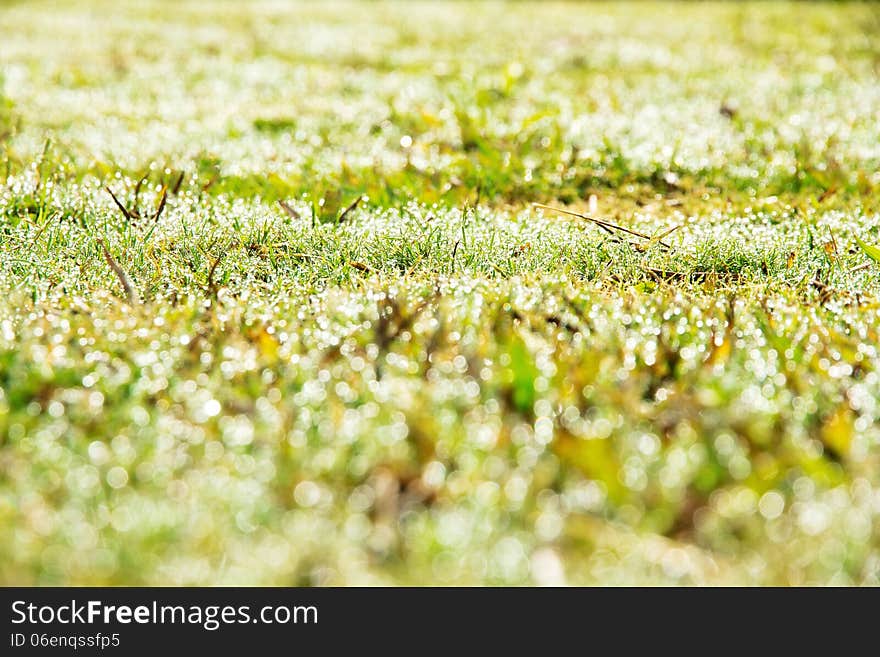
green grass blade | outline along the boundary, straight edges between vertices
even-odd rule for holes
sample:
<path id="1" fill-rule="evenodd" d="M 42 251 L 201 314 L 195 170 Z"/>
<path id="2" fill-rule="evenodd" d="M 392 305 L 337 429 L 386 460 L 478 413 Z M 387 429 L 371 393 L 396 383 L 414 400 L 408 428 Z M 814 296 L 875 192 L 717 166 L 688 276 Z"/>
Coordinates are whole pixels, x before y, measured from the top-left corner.
<path id="1" fill-rule="evenodd" d="M 853 236 L 857 243 L 867 256 L 880 265 L 880 247 L 870 245 L 861 240 L 858 236 Z"/>

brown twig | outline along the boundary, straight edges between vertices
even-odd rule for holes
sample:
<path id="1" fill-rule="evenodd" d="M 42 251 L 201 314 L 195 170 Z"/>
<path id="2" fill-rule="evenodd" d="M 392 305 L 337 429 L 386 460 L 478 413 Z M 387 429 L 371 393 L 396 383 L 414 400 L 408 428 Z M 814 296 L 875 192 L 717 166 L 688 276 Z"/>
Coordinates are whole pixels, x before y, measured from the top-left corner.
<path id="1" fill-rule="evenodd" d="M 184 177 L 184 171 L 181 171 L 172 189 L 172 194 L 176 196 L 180 190 Z"/>
<path id="2" fill-rule="evenodd" d="M 156 214 L 153 215 L 153 223 L 156 223 L 162 215 L 162 212 L 165 208 L 165 203 L 168 199 L 168 187 L 162 185 L 162 197 L 159 201 L 159 206 L 156 210 Z"/>
<path id="3" fill-rule="evenodd" d="M 613 235 L 613 230 L 603 222 L 588 216 L 563 209 L 536 203 L 532 205 L 538 208 L 545 209 L 577 217 L 591 222 L 597 225 L 606 232 Z"/>
<path id="4" fill-rule="evenodd" d="M 278 202 L 279 205 L 286 214 L 292 219 L 297 221 L 300 220 L 300 216 L 298 212 L 284 200 L 280 199 Z"/>
<path id="5" fill-rule="evenodd" d="M 653 238 L 637 231 L 630 229 L 586 215 L 579 213 L 534 202 L 533 206 L 580 218 L 595 224 L 612 235 L 614 230 L 626 233 L 640 238 L 650 242 Z M 659 240 L 661 245 L 668 249 L 672 247 L 665 243 Z"/>
<path id="6" fill-rule="evenodd" d="M 134 192 L 134 198 L 133 205 L 134 209 L 132 212 L 132 214 L 139 216 L 138 207 L 138 201 L 141 188 L 143 184 L 147 179 L 147 176 L 143 176 L 136 185 Z"/>
<path id="7" fill-rule="evenodd" d="M 636 245 L 636 248 L 644 252 L 651 248 L 655 244 L 659 244 L 668 249 L 670 248 L 661 239 L 665 237 L 679 229 L 682 225 L 677 225 L 652 237 L 646 244 Z"/>
<path id="8" fill-rule="evenodd" d="M 132 305 L 137 305 L 139 302 L 139 298 L 130 281 L 126 273 L 115 260 L 110 253 L 102 239 L 98 239 L 97 242 L 102 249 L 105 260 L 119 280 L 125 292 L 128 302 Z"/>
<path id="9" fill-rule="evenodd" d="M 220 177 L 219 173 L 214 175 L 211 179 L 209 179 L 207 183 L 202 186 L 202 192 L 206 192 L 218 181 Z"/>
<path id="10" fill-rule="evenodd" d="M 130 222 L 134 218 L 132 214 L 118 199 L 109 187 L 105 185 L 105 190 L 108 192 L 119 209 Z"/>
<path id="11" fill-rule="evenodd" d="M 155 214 L 153 218 L 153 223 L 157 223 L 165 207 L 167 199 L 167 186 L 163 186 L 162 191 L 162 195 L 157 209 Z"/>
<path id="12" fill-rule="evenodd" d="M 223 250 L 215 259 L 210 268 L 207 279 L 207 290 L 209 295 L 214 298 L 217 298 L 218 289 L 214 281 L 214 274 L 220 262 L 225 254 L 226 250 Z"/>
<path id="13" fill-rule="evenodd" d="M 342 223 L 350 212 L 354 210 L 360 203 L 363 199 L 363 196 L 358 196 L 355 200 L 347 206 L 339 216 L 338 223 Z"/>

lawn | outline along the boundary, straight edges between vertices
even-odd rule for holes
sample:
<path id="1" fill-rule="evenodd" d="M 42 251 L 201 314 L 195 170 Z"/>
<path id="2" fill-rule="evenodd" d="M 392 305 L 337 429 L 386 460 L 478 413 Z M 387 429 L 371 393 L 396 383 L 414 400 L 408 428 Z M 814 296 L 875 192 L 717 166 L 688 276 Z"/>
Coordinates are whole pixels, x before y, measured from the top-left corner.
<path id="1" fill-rule="evenodd" d="M 880 584 L 880 263 L 880 82 L 880 10 L 868 3 L 343 3 L 150 1 L 0 2 L 0 584 L 258 584 Z"/>

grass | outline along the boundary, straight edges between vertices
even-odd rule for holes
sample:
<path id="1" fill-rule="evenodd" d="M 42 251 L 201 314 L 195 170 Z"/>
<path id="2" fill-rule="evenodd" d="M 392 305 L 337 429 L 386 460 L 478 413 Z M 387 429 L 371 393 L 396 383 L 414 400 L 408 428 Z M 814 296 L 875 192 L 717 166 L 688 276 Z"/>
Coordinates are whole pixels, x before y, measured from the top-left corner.
<path id="1" fill-rule="evenodd" d="M 872 247 L 879 245 L 878 13 L 869 4 L 354 3 L 350 4 L 90 2 L 0 4 L 0 173 L 0 582 L 7 584 L 544 584 L 548 583 L 877 584 L 880 577 L 879 278 Z"/>

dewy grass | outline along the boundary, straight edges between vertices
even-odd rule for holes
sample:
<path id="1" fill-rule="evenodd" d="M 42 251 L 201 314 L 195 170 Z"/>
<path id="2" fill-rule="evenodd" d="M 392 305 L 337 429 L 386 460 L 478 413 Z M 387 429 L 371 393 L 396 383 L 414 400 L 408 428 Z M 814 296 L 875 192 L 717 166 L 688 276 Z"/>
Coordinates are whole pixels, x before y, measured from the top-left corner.
<path id="1" fill-rule="evenodd" d="M 291 3 L 177 4 L 92 1 L 0 7 L 0 445 L 0 584 L 71 584 L 880 583 L 880 353 L 880 269 L 864 249 L 878 244 L 878 25 L 876 10 L 868 4 L 558 4 Z M 599 219 L 598 223 L 534 206 L 534 202 Z"/>

